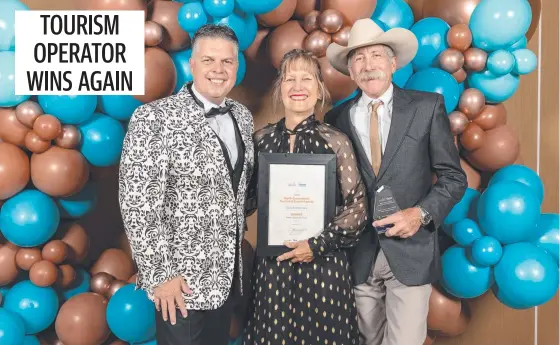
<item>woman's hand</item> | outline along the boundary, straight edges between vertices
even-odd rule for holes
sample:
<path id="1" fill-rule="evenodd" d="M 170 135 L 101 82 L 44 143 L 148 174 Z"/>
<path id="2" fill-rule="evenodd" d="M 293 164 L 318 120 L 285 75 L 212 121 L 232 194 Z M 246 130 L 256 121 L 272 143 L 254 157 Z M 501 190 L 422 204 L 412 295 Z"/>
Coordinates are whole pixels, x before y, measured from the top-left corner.
<path id="1" fill-rule="evenodd" d="M 301 241 L 293 242 L 286 242 L 283 244 L 289 248 L 293 248 L 293 250 L 289 252 L 285 253 L 277 258 L 278 262 L 291 259 L 291 263 L 304 262 L 311 262 L 313 259 L 313 253 L 306 239 Z"/>

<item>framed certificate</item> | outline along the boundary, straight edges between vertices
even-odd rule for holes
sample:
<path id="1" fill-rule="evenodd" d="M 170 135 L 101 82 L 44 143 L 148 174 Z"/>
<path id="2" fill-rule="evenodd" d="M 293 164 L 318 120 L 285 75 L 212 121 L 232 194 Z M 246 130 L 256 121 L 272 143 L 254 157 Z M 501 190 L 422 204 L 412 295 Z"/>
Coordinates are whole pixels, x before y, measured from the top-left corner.
<path id="1" fill-rule="evenodd" d="M 336 154 L 311 154 L 265 153 L 260 152 L 258 160 L 258 218 L 257 241 L 257 256 L 277 256 L 291 250 L 283 244 L 287 241 L 293 241 L 304 240 L 319 235 L 335 214 L 336 208 Z"/>

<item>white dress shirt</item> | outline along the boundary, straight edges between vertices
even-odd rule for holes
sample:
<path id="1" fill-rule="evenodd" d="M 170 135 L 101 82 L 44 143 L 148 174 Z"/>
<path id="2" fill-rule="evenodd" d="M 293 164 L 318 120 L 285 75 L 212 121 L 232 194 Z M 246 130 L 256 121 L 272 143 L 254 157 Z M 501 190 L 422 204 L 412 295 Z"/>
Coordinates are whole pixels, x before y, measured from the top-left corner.
<path id="1" fill-rule="evenodd" d="M 209 125 L 226 146 L 232 167 L 234 167 L 237 162 L 238 156 L 235 129 L 235 124 L 229 112 L 225 114 L 219 114 L 214 117 L 206 119 Z M 192 90 L 194 94 L 203 104 L 205 113 L 218 106 L 208 100 L 197 91 L 193 83 Z M 225 106 L 225 99 L 219 106 L 220 107 Z"/>
<path id="2" fill-rule="evenodd" d="M 369 104 L 377 99 L 371 98 L 364 93 L 362 95 L 357 103 L 352 108 L 350 111 L 350 117 L 352 124 L 355 128 L 365 152 L 371 164 L 370 128 L 370 115 Z M 381 138 L 382 153 L 384 154 L 390 129 L 393 106 L 393 87 L 392 83 L 385 93 L 378 99 L 384 103 L 377 108 L 378 118 L 379 138 Z"/>

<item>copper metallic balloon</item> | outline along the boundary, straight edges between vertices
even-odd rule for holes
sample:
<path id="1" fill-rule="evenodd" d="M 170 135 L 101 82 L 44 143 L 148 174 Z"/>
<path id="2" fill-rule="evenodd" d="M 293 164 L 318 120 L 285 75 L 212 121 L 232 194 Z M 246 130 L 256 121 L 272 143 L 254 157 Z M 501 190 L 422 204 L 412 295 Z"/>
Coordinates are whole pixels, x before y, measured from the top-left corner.
<path id="1" fill-rule="evenodd" d="M 16 116 L 20 123 L 24 125 L 29 128 L 33 128 L 34 121 L 41 115 L 44 113 L 40 105 L 36 102 L 28 100 L 21 103 L 17 106 L 15 110 L 16 112 Z"/>
<path id="2" fill-rule="evenodd" d="M 52 240 L 45 244 L 42 250 L 42 256 L 44 260 L 47 260 L 55 264 L 60 264 L 66 259 L 67 255 L 67 247 L 66 243 L 60 240 Z"/>
<path id="3" fill-rule="evenodd" d="M 75 268 L 68 264 L 63 264 L 58 267 L 58 284 L 61 288 L 65 289 L 71 285 L 74 280 L 76 276 L 76 273 Z"/>
<path id="4" fill-rule="evenodd" d="M 189 47 L 190 43 L 190 37 L 188 33 L 181 28 L 178 22 L 178 15 L 179 11 L 184 4 L 180 2 L 166 1 L 154 1 L 149 4 L 152 10 L 150 20 L 161 25 L 163 29 L 163 39 L 159 46 L 166 51 L 180 51 Z"/>
<path id="5" fill-rule="evenodd" d="M 17 146 L 9 143 L 0 142 L 0 200 L 5 200 L 13 196 L 23 190 L 29 182 L 30 176 L 30 164 L 29 159 L 25 152 Z"/>
<path id="6" fill-rule="evenodd" d="M 451 26 L 461 23 L 468 25 L 473 11 L 480 1 L 481 0 L 430 0 L 424 2 L 423 10 L 422 14 L 423 18 L 430 17 L 437 17 L 442 19 Z"/>
<path id="7" fill-rule="evenodd" d="M 480 112 L 485 105 L 485 97 L 482 92 L 475 88 L 469 88 L 462 92 L 459 101 L 458 105 L 458 109 L 464 114 L 471 120 L 477 117 Z"/>
<path id="8" fill-rule="evenodd" d="M 469 120 L 462 112 L 458 111 L 454 111 L 449 114 L 448 118 L 450 122 L 450 128 L 453 135 L 458 135 L 462 133 L 465 129 L 469 123 Z"/>
<path id="9" fill-rule="evenodd" d="M 65 302 L 61 307 L 56 318 L 55 325 L 56 332 L 60 340 L 66 345 L 99 345 L 108 339 L 111 333 L 106 320 L 106 313 L 108 301 L 104 296 L 90 292 L 87 292 L 75 295 Z"/>
<path id="10" fill-rule="evenodd" d="M 13 282 L 17 277 L 19 273 L 18 268 L 16 264 L 16 255 L 19 248 L 15 245 L 9 242 L 4 243 L 6 244 L 0 244 L 0 286 L 7 285 Z"/>
<path id="11" fill-rule="evenodd" d="M 177 76 L 174 64 L 170 56 L 162 49 L 155 47 L 145 49 L 145 90 L 144 95 L 136 95 L 133 97 L 145 103 L 169 96 L 173 93 L 177 80 Z M 180 4 L 175 2 L 160 2 L 163 3 L 167 3 Z M 160 3 L 158 0 L 156 3 Z"/>
<path id="12" fill-rule="evenodd" d="M 475 123 L 480 126 L 484 130 L 489 130 L 501 126 L 505 125 L 507 122 L 507 113 L 503 103 L 501 103 L 494 105 L 485 105 L 479 114 L 473 121 Z"/>
<path id="13" fill-rule="evenodd" d="M 114 280 L 114 277 L 107 273 L 103 272 L 99 272 L 91 277 L 90 282 L 90 287 L 91 291 L 105 296 L 109 291 L 111 284 Z"/>
<path id="14" fill-rule="evenodd" d="M 427 318 L 428 329 L 435 330 L 440 330 L 445 327 L 447 322 L 458 317 L 461 311 L 461 301 L 447 296 L 434 287 L 432 287 L 432 292 L 429 299 L 429 310 Z"/>
<path id="15" fill-rule="evenodd" d="M 519 156 L 520 148 L 518 137 L 515 131 L 509 125 L 505 125 L 486 131 L 484 145 L 475 151 L 467 152 L 465 158 L 476 168 L 483 171 L 493 172 L 508 165 L 513 164 Z"/>
<path id="16" fill-rule="evenodd" d="M 136 284 L 137 280 L 137 274 L 135 274 L 129 278 L 127 282 L 131 284 Z"/>
<path id="17" fill-rule="evenodd" d="M 463 67 L 464 63 L 464 57 L 462 52 L 456 49 L 452 48 L 448 48 L 442 52 L 439 56 L 439 63 L 442 69 L 450 73 L 454 73 L 458 71 Z"/>
<path id="18" fill-rule="evenodd" d="M 303 49 L 303 42 L 307 35 L 300 24 L 297 20 L 291 20 L 286 23 L 274 29 L 270 35 L 268 35 L 268 49 L 271 62 L 275 68 L 279 68 L 281 60 L 286 53 L 291 50 L 296 48 Z"/>
<path id="19" fill-rule="evenodd" d="M 73 222 L 63 222 L 57 231 L 63 234 L 61 239 L 69 246 L 68 250 L 67 259 L 71 262 L 75 263 L 79 263 L 86 257 L 89 250 L 90 245 L 90 241 L 87 233 L 81 224 Z"/>
<path id="20" fill-rule="evenodd" d="M 31 158 L 31 178 L 36 188 L 49 195 L 55 197 L 66 197 L 74 194 L 78 192 L 84 187 L 88 180 L 89 176 L 89 164 L 82 154 L 76 150 L 65 149 L 54 146 L 45 152 L 40 154 L 33 154 Z"/>
<path id="21" fill-rule="evenodd" d="M 307 33 L 311 33 L 319 28 L 318 19 L 320 12 L 316 10 L 309 12 L 303 19 L 303 28 Z"/>
<path id="22" fill-rule="evenodd" d="M 295 11 L 297 3 L 297 0 L 283 0 L 278 7 L 271 11 L 263 14 L 257 15 L 257 19 L 259 23 L 263 26 L 268 27 L 276 27 L 285 23 L 292 17 Z"/>
<path id="23" fill-rule="evenodd" d="M 447 41 L 450 47 L 458 50 L 462 52 L 466 51 L 470 47 L 472 43 L 472 34 L 467 24 L 458 24 L 451 26 L 447 34 Z"/>
<path id="24" fill-rule="evenodd" d="M 452 74 L 452 75 L 458 83 L 461 83 L 466 80 L 467 76 L 467 74 L 463 67 L 456 72 Z"/>
<path id="25" fill-rule="evenodd" d="M 152 21 L 146 21 L 144 28 L 145 46 L 156 46 L 162 42 L 164 35 L 163 28 L 159 24 Z"/>
<path id="26" fill-rule="evenodd" d="M 35 121 L 33 127 L 34 132 L 42 139 L 47 141 L 52 140 L 59 136 L 61 133 L 62 127 L 60 121 L 55 117 L 51 115 L 45 115 L 40 115 Z"/>
<path id="27" fill-rule="evenodd" d="M 104 251 L 90 270 L 91 275 L 101 272 L 105 272 L 120 280 L 127 281 L 134 273 L 134 265 L 132 259 L 122 249 L 111 248 Z"/>
<path id="28" fill-rule="evenodd" d="M 528 0 L 529 3 L 531 7 L 532 15 L 531 23 L 529 28 L 525 35 L 528 41 L 529 40 L 531 39 L 538 28 L 541 14 L 541 0 Z"/>
<path id="29" fill-rule="evenodd" d="M 57 266 L 51 262 L 46 260 L 42 260 L 34 264 L 29 271 L 29 275 L 30 279 L 35 285 L 43 287 L 51 286 L 56 282 L 58 277 L 58 273 Z"/>
<path id="30" fill-rule="evenodd" d="M 34 153 L 39 154 L 46 152 L 51 146 L 51 142 L 42 139 L 33 131 L 28 131 L 26 136 L 25 139 L 25 145 L 30 151 Z"/>
<path id="31" fill-rule="evenodd" d="M 61 148 L 70 149 L 75 149 L 80 145 L 81 141 L 81 132 L 75 126 L 71 125 L 63 125 L 60 135 L 55 139 L 55 144 Z"/>
<path id="32" fill-rule="evenodd" d="M 130 10 L 139 10 L 144 11 L 144 17 L 147 18 L 146 0 L 85 0 L 85 10 L 107 10 L 111 11 Z"/>
<path id="33" fill-rule="evenodd" d="M 16 116 L 16 112 L 14 108 L 4 108 L 0 107 L 0 140 L 7 143 L 11 143 L 18 146 L 22 147 L 26 147 L 26 135 L 30 130 L 18 120 Z"/>
<path id="34" fill-rule="evenodd" d="M 326 55 L 326 51 L 330 43 L 332 42 L 331 35 L 319 29 L 309 34 L 305 39 L 303 43 L 303 48 L 308 51 L 312 52 L 316 57 L 322 57 Z"/>
<path id="35" fill-rule="evenodd" d="M 296 8 L 294 14 L 295 18 L 300 19 L 304 19 L 305 15 L 312 11 L 317 9 L 316 6 L 318 2 L 317 0 L 297 0 L 297 3 Z"/>
<path id="36" fill-rule="evenodd" d="M 477 190 L 480 188 L 481 184 L 481 176 L 479 171 L 478 171 L 470 165 L 467 161 L 462 158 L 460 158 L 460 164 L 467 176 L 468 187 L 472 189 Z"/>
<path id="37" fill-rule="evenodd" d="M 478 48 L 469 48 L 464 52 L 465 64 L 466 69 L 470 71 L 482 71 L 486 67 L 487 57 L 488 57 L 486 52 Z"/>
<path id="38" fill-rule="evenodd" d="M 333 9 L 327 9 L 320 13 L 318 17 L 318 25 L 324 32 L 332 34 L 338 31 L 342 28 L 343 24 L 343 19 L 342 14 L 339 10 Z"/>
<path id="39" fill-rule="evenodd" d="M 246 60 L 254 62 L 259 61 L 264 62 L 267 58 L 267 51 L 265 42 L 267 37 L 270 32 L 270 28 L 260 28 L 257 32 L 255 39 L 251 45 L 243 52 Z"/>
<path id="40" fill-rule="evenodd" d="M 349 26 L 344 26 L 338 31 L 332 35 L 332 40 L 333 42 L 343 46 L 347 46 L 350 35 L 351 27 Z"/>
<path id="41" fill-rule="evenodd" d="M 127 285 L 128 284 L 127 281 L 118 280 L 114 280 L 111 284 L 111 285 L 106 295 L 106 297 L 110 299 L 119 289 Z"/>
<path id="42" fill-rule="evenodd" d="M 16 263 L 18 267 L 22 269 L 27 271 L 31 269 L 34 264 L 42 260 L 42 256 L 40 248 L 22 248 L 17 251 L 16 257 Z"/>
<path id="43" fill-rule="evenodd" d="M 327 9 L 335 9 L 340 11 L 343 15 L 344 20 L 345 24 L 349 25 L 353 25 L 356 20 L 366 18 L 370 18 L 374 11 L 378 0 L 321 0 L 321 4 L 320 8 L 322 12 Z"/>
<path id="44" fill-rule="evenodd" d="M 485 137 L 485 132 L 476 124 L 471 122 L 466 128 L 461 135 L 460 139 L 462 147 L 470 152 L 479 148 L 483 145 Z"/>
<path id="45" fill-rule="evenodd" d="M 358 88 L 355 83 L 350 77 L 343 74 L 337 71 L 328 61 L 326 57 L 324 57 L 319 59 L 321 69 L 326 86 L 331 95 L 332 101 L 335 102 L 339 100 L 343 99 L 347 97 Z"/>

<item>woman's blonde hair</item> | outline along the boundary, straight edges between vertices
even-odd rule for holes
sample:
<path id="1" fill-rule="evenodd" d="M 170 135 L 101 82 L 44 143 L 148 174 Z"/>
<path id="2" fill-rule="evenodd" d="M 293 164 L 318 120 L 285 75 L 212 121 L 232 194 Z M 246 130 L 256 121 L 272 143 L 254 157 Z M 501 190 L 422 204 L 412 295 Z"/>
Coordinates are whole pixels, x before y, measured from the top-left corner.
<path id="1" fill-rule="evenodd" d="M 299 63 L 301 63 L 304 69 L 314 75 L 318 84 L 319 94 L 319 98 L 321 101 L 321 108 L 323 108 L 326 103 L 330 103 L 330 95 L 325 85 L 320 65 L 316 57 L 312 53 L 302 49 L 293 49 L 284 55 L 281 61 L 277 76 L 274 83 L 273 98 L 273 106 L 275 113 L 278 108 L 278 104 L 282 103 L 281 88 L 282 82 L 290 70 Z"/>

